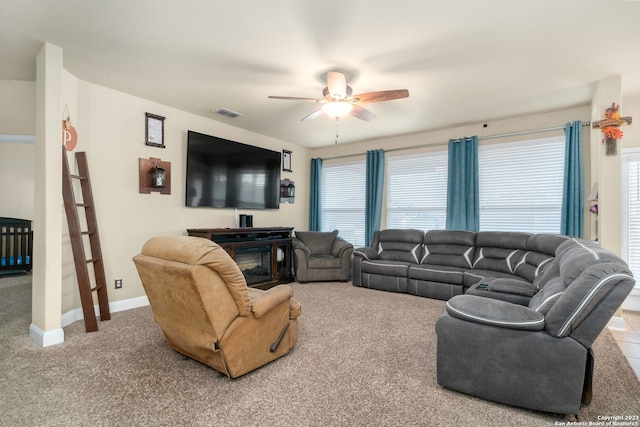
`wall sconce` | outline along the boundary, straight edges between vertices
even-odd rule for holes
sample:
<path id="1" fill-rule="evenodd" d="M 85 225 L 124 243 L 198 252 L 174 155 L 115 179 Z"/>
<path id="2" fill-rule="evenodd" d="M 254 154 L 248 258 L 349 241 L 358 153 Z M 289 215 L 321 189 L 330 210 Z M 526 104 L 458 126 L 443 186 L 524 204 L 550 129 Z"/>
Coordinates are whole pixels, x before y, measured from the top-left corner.
<path id="1" fill-rule="evenodd" d="M 139 158 L 139 192 L 143 194 L 149 194 L 153 191 L 159 192 L 162 194 L 171 194 L 171 163 L 162 161 L 158 158 L 153 158 L 147 159 Z"/>
<path id="2" fill-rule="evenodd" d="M 289 179 L 285 179 L 280 181 L 280 203 L 294 203 L 295 197 L 295 183 Z"/>
<path id="3" fill-rule="evenodd" d="M 154 188 L 164 188 L 166 185 L 166 170 L 161 167 L 157 164 L 151 171 L 151 186 Z"/>

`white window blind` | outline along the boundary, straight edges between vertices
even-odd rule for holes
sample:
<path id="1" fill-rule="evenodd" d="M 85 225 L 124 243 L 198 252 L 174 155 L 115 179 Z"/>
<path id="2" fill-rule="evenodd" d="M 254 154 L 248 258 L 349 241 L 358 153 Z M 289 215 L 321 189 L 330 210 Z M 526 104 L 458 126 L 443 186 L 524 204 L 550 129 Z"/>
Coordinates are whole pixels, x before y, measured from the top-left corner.
<path id="1" fill-rule="evenodd" d="M 328 231 L 339 230 L 339 236 L 351 243 L 356 247 L 362 247 L 365 243 L 365 208 L 366 186 L 366 162 L 362 161 L 323 165 L 322 172 L 322 212 L 321 227 L 322 231 Z"/>
<path id="2" fill-rule="evenodd" d="M 623 180 L 623 249 L 623 254 L 627 262 L 635 277 L 640 277 L 640 151 L 623 152 L 622 158 Z M 640 287 L 637 283 L 635 287 Z"/>
<path id="3" fill-rule="evenodd" d="M 447 150 L 435 152 L 400 156 L 387 157 L 387 207 L 386 228 L 410 228 L 426 230 L 435 229 L 444 229 L 446 225 L 447 175 L 448 164 Z"/>
<path id="4" fill-rule="evenodd" d="M 564 136 L 509 143 L 483 145 L 479 147 L 480 231 L 524 231 L 534 233 L 548 232 L 559 233 L 562 202 L 562 195 L 565 141 Z"/>

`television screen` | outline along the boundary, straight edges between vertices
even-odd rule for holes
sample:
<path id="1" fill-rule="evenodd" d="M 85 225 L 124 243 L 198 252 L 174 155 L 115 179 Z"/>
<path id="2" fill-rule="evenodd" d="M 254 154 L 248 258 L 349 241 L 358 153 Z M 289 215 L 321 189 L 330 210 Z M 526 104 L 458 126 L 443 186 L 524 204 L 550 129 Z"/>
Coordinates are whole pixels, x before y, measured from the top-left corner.
<path id="1" fill-rule="evenodd" d="M 281 154 L 278 152 L 195 132 L 189 130 L 187 144 L 186 185 L 186 196 L 185 205 L 191 207 L 205 207 L 259 209 L 279 209 L 279 199 Z"/>

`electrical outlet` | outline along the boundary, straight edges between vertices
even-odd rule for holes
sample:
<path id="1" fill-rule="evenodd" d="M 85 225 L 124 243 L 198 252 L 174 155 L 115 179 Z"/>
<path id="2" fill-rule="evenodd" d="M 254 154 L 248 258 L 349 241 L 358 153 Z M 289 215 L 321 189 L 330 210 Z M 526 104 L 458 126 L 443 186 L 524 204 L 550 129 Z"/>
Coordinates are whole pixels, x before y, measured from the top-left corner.
<path id="1" fill-rule="evenodd" d="M 120 279 L 115 279 L 115 289 L 121 289 L 122 287 L 122 279 L 118 278 Z"/>

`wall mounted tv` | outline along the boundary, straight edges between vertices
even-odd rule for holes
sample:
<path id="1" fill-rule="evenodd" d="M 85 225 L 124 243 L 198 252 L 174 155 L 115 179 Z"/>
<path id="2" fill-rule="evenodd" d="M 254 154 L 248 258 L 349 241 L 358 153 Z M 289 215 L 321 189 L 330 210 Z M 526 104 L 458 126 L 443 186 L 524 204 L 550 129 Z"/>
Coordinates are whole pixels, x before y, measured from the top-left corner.
<path id="1" fill-rule="evenodd" d="M 186 193 L 185 205 L 191 207 L 239 208 L 247 209 L 279 209 L 280 175 L 281 153 L 188 130 L 186 174 Z"/>

